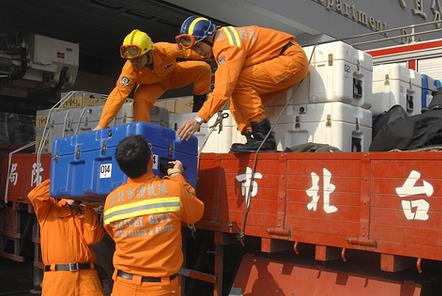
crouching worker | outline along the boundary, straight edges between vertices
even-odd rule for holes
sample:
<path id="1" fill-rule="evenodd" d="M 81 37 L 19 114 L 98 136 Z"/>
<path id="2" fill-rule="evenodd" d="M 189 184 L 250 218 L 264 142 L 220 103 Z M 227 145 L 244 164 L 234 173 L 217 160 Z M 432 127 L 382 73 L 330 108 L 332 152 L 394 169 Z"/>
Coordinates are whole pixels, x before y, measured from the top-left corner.
<path id="1" fill-rule="evenodd" d="M 105 128 L 114 118 L 134 88 L 134 113 L 135 121 L 151 121 L 150 114 L 152 107 L 160 96 L 168 90 L 182 87 L 193 84 L 194 103 L 193 112 L 199 111 L 210 89 L 211 77 L 211 67 L 204 61 L 192 61 L 192 59 L 204 59 L 194 51 L 187 49 L 180 49 L 177 44 L 164 42 L 153 43 L 151 39 L 146 33 L 139 30 L 134 30 L 126 36 L 120 49 L 121 57 L 126 61 L 115 87 L 109 95 L 104 106 L 99 122 L 95 130 Z M 190 60 L 177 62 L 178 58 Z"/>
<path id="2" fill-rule="evenodd" d="M 154 176 L 152 172 L 153 158 L 147 142 L 140 136 L 131 136 L 122 140 L 119 144 L 116 151 L 116 159 L 120 168 L 129 178 L 127 183 L 120 186 L 107 196 L 104 211 L 104 224 L 106 230 L 114 240 L 116 245 L 113 260 L 115 270 L 112 296 L 124 296 L 147 295 L 151 296 L 170 295 L 180 295 L 179 280 L 177 274 L 183 262 L 181 230 L 181 222 L 194 223 L 201 219 L 204 209 L 204 204 L 196 197 L 194 189 L 185 180 L 182 174 L 183 166 L 181 162 L 175 161 L 173 168 L 168 170 L 168 176 L 162 179 Z"/>
<path id="3" fill-rule="evenodd" d="M 271 129 L 270 123 L 266 116 L 263 105 L 278 97 L 302 81 L 308 74 L 308 60 L 303 50 L 295 40 L 293 35 L 271 29 L 255 26 L 234 27 L 230 26 L 218 28 L 209 20 L 203 17 L 191 16 L 186 19 L 181 26 L 180 33 L 175 39 L 182 48 L 190 48 L 208 59 L 214 58 L 218 66 L 215 76 L 215 84 L 213 92 L 209 96 L 196 117 L 185 122 L 178 131 L 179 138 L 185 140 L 198 130 L 201 124 L 208 121 L 226 102 L 230 97 L 230 108 L 240 131 L 247 138 L 247 144 L 234 143 L 231 148 L 231 152 L 254 152 L 261 145 L 266 135 Z M 274 137 L 270 135 L 262 147 L 263 151 L 276 150 L 276 143 Z"/>
<path id="4" fill-rule="evenodd" d="M 93 209 L 73 200 L 63 199 L 58 201 L 50 196 L 50 180 L 45 180 L 27 195 L 33 206 L 40 228 L 41 253 L 44 266 L 44 276 L 42 284 L 42 296 L 48 296 L 53 295 L 72 296 L 104 295 L 97 272 L 94 268 L 94 261 L 95 257 L 91 246 L 102 239 L 104 232 L 98 222 L 97 215 Z"/>

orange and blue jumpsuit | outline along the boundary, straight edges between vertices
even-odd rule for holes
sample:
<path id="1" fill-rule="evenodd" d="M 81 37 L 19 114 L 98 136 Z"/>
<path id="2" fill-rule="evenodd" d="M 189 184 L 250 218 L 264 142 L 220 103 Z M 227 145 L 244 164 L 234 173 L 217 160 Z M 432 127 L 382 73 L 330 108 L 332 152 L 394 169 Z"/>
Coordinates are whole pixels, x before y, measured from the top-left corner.
<path id="1" fill-rule="evenodd" d="M 201 118 L 206 121 L 218 111 L 230 97 L 230 108 L 241 132 L 249 131 L 252 122 L 258 122 L 266 118 L 263 104 L 272 100 L 283 94 L 290 88 L 300 83 L 308 75 L 308 60 L 303 50 L 296 42 L 293 35 L 271 29 L 255 26 L 233 27 L 221 27 L 216 33 L 212 50 L 214 58 L 218 66 L 215 76 L 215 84 L 214 89 L 198 113 Z"/>
<path id="2" fill-rule="evenodd" d="M 28 197 L 33 206 L 40 228 L 40 236 L 42 261 L 46 268 L 50 270 L 44 272 L 44 277 L 42 283 L 42 296 L 53 296 L 75 296 L 104 295 L 97 271 L 93 268 L 93 264 L 95 257 L 93 252 L 91 246 L 101 240 L 104 234 L 103 228 L 99 225 L 96 212 L 93 209 L 86 207 L 80 212 L 68 206 L 66 200 L 61 200 L 57 202 L 54 198 L 50 197 L 50 185 L 49 180 L 46 180 L 32 190 L 28 195 Z M 73 263 L 89 263 L 90 269 L 80 269 L 77 271 L 68 271 L 54 270 L 60 265 L 66 265 Z"/>
<path id="3" fill-rule="evenodd" d="M 147 173 L 139 178 L 129 179 L 127 183 L 117 188 L 107 196 L 104 211 L 104 224 L 106 230 L 115 242 L 115 250 L 113 261 L 115 269 L 112 296 L 126 296 L 147 295 L 151 296 L 180 295 L 180 289 L 177 274 L 183 262 L 181 230 L 181 223 L 194 223 L 201 219 L 204 209 L 204 204 L 196 197 L 194 189 L 187 183 L 182 175 L 178 174 L 161 179 L 152 175 L 152 173 Z"/>
<path id="4" fill-rule="evenodd" d="M 164 42 L 159 42 L 154 44 L 152 51 L 153 63 L 153 69 L 146 66 L 142 69 L 138 71 L 132 65 L 130 61 L 126 61 L 115 87 L 110 94 L 105 104 L 98 126 L 100 128 L 105 128 L 113 119 L 131 92 L 134 87 L 136 87 L 134 98 L 134 113 L 135 121 L 150 121 L 150 112 L 157 99 L 169 89 L 179 88 L 193 83 L 193 95 L 204 95 L 209 93 L 211 81 L 211 68 L 206 62 L 200 61 L 187 61 L 177 62 L 177 58 L 186 59 L 201 59 L 204 58 L 192 50 L 179 49 L 176 44 Z"/>

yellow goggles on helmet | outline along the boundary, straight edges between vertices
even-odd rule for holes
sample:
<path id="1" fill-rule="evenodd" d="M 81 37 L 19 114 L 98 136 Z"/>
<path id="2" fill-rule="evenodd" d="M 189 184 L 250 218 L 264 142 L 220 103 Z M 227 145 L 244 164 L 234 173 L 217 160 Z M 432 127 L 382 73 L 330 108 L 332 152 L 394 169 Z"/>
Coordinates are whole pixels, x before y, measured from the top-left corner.
<path id="1" fill-rule="evenodd" d="M 120 54 L 122 58 L 127 59 L 132 59 L 140 57 L 142 52 L 142 48 L 136 45 L 122 45 L 120 48 Z"/>

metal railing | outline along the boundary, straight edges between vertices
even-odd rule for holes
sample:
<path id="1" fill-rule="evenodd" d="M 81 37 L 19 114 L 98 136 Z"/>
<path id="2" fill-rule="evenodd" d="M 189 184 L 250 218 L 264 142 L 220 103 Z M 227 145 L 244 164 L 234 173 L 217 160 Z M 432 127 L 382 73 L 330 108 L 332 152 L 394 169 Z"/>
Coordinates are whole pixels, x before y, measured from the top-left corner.
<path id="1" fill-rule="evenodd" d="M 433 21 L 422 23 L 403 26 L 373 32 L 360 34 L 341 38 L 339 39 L 334 39 L 316 43 L 309 44 L 304 46 L 311 46 L 324 44 L 331 43 L 339 41 L 345 42 L 355 47 L 363 45 L 366 45 L 388 41 L 393 41 L 398 39 L 402 39 L 412 37 L 412 42 L 416 42 L 415 41 L 414 37 L 417 36 L 439 32 L 442 32 L 442 27 L 440 28 L 416 32 L 416 28 L 428 26 L 433 25 L 442 25 L 442 20 L 436 20 L 438 21 Z M 357 42 L 352 43 L 351 40 L 360 39 L 373 36 L 377 37 L 379 38 L 370 40 Z M 399 35 L 389 36 L 388 37 L 387 33 L 396 32 L 394 31 L 399 31 Z M 411 29 L 411 33 L 406 33 L 405 29 Z M 382 35 L 384 36 L 377 36 Z"/>

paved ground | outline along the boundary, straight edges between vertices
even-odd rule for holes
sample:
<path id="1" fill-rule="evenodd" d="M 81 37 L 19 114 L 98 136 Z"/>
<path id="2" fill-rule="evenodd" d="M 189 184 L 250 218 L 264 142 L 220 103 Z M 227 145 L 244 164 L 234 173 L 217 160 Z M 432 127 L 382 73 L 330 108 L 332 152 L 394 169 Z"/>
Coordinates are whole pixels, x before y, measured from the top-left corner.
<path id="1" fill-rule="evenodd" d="M 15 296 L 34 295 L 29 292 L 33 289 L 33 280 L 32 275 L 33 271 L 33 267 L 31 262 L 25 263 L 19 263 L 8 260 L 0 257 L 0 296 L 12 295 Z"/>

